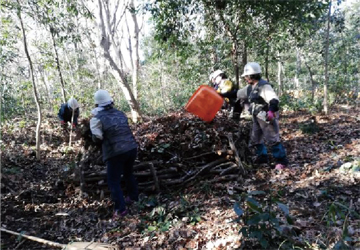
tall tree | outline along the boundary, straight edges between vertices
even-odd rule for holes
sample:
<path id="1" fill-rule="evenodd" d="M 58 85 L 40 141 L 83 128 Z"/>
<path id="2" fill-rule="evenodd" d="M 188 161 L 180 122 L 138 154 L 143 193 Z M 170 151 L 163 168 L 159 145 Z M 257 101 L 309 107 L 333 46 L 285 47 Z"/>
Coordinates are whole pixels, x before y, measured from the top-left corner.
<path id="1" fill-rule="evenodd" d="M 271 0 L 255 1 L 238 1 L 234 0 L 226 1 L 204 0 L 200 1 L 190 0 L 159 0 L 149 7 L 156 25 L 157 37 L 159 41 L 171 40 L 175 43 L 182 43 L 190 37 L 189 33 L 200 32 L 196 25 L 208 24 L 203 26 L 205 33 L 215 30 L 223 36 L 229 38 L 232 45 L 229 50 L 234 68 L 235 75 L 239 76 L 239 55 L 241 55 L 241 63 L 245 64 L 249 54 L 258 61 L 261 59 L 265 62 L 264 67 L 265 71 L 264 74 L 268 79 L 268 65 L 270 61 L 271 46 L 277 47 L 278 40 L 283 39 L 282 34 L 289 33 L 293 36 L 297 36 L 298 30 L 302 28 L 321 15 L 327 5 L 323 2 L 315 2 L 311 0 L 297 1 L 275 1 Z M 185 25 L 185 20 L 190 20 L 193 15 L 198 15 L 202 17 L 202 22 Z"/>
<path id="2" fill-rule="evenodd" d="M 35 81 L 33 64 L 31 58 L 30 54 L 28 50 L 26 34 L 21 14 L 21 6 L 19 0 L 17 0 L 18 5 L 17 8 L 17 15 L 20 21 L 23 38 L 24 47 L 25 53 L 29 63 L 31 80 L 33 88 L 33 92 L 35 101 L 37 108 L 38 117 L 36 129 L 36 156 L 39 161 L 40 158 L 40 130 L 41 126 L 42 116 L 41 108 L 39 99 L 36 85 Z"/>
<path id="3" fill-rule="evenodd" d="M 328 112 L 328 88 L 329 79 L 328 68 L 328 63 L 329 45 L 329 39 L 331 16 L 331 2 L 330 0 L 329 6 L 327 20 L 327 24 L 325 36 L 326 45 L 324 49 L 325 51 L 324 59 L 325 65 L 325 74 L 324 93 L 324 101 L 323 105 L 324 111 L 327 116 Z"/>
<path id="4" fill-rule="evenodd" d="M 100 44 L 104 52 L 104 56 L 108 61 L 112 69 L 113 75 L 117 80 L 131 109 L 132 118 L 135 123 L 141 117 L 141 113 L 139 105 L 128 82 L 126 74 L 127 69 L 126 68 L 125 56 L 122 47 L 121 42 L 121 36 L 118 29 L 120 23 L 124 17 L 125 13 L 128 9 L 127 2 L 121 2 L 124 4 L 120 6 L 121 1 L 117 1 L 114 7 L 109 1 L 102 0 L 98 0 L 99 14 L 99 19 L 100 35 L 101 39 Z"/>

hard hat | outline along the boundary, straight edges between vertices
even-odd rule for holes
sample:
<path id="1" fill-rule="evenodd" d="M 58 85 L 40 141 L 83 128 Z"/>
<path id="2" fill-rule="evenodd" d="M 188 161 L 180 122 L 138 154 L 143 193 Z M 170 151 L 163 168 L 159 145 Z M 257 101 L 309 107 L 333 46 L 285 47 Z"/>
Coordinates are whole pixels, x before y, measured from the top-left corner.
<path id="1" fill-rule="evenodd" d="M 213 73 L 211 73 L 209 77 L 209 80 L 212 81 L 213 77 Z"/>
<path id="2" fill-rule="evenodd" d="M 101 90 L 101 89 L 97 91 L 94 95 L 95 100 L 95 104 L 101 105 L 100 104 L 108 103 L 112 102 L 112 98 L 111 98 L 109 93 L 107 93 L 109 92 L 105 90 Z"/>
<path id="3" fill-rule="evenodd" d="M 68 101 L 67 103 L 69 107 L 75 110 L 75 109 L 79 108 L 79 105 L 76 99 L 72 97 L 71 97 Z"/>
<path id="4" fill-rule="evenodd" d="M 243 74 L 240 76 L 243 77 L 249 75 L 260 74 L 261 72 L 261 68 L 259 64 L 255 62 L 250 62 L 245 65 Z"/>
<path id="5" fill-rule="evenodd" d="M 221 70 L 217 70 L 213 72 L 210 76 L 210 80 L 214 79 L 219 76 L 219 75 L 225 73 Z"/>

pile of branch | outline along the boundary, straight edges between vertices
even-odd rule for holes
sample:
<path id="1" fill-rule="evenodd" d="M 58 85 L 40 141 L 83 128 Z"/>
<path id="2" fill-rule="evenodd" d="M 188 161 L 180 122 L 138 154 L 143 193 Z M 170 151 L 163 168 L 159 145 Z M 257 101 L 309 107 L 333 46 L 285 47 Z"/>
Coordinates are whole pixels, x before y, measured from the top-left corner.
<path id="1" fill-rule="evenodd" d="M 245 175 L 247 171 L 247 166 L 250 162 L 248 147 L 250 124 L 245 121 L 236 122 L 228 118 L 225 113 L 221 113 L 210 123 L 206 123 L 186 112 L 177 112 L 170 115 L 149 121 L 140 125 L 132 125 L 132 129 L 139 144 L 138 159 L 134 167 L 134 172 L 139 184 L 139 189 L 144 192 L 158 192 L 162 190 L 177 188 L 203 182 L 214 183 L 235 180 Z M 83 191 L 89 192 L 89 188 L 102 186 L 106 187 L 106 169 L 101 159 L 101 150 L 98 145 L 94 145 L 89 137 L 88 125 L 84 122 L 82 155 L 78 165 L 79 171 L 76 179 L 81 185 Z"/>

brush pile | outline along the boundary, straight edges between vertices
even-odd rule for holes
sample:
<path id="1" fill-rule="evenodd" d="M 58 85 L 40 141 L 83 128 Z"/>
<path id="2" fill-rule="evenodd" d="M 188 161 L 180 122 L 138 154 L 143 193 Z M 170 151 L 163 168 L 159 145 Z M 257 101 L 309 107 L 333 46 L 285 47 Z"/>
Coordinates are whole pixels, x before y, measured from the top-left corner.
<path id="1" fill-rule="evenodd" d="M 183 187 L 191 184 L 204 182 L 213 183 L 236 180 L 245 174 L 247 166 L 250 162 L 250 153 L 247 146 L 249 140 L 250 122 L 246 121 L 237 122 L 228 118 L 226 113 L 220 112 L 211 123 L 205 123 L 196 117 L 184 111 L 181 111 L 137 125 L 132 125 L 132 130 L 139 144 L 138 159 L 134 167 L 140 190 L 148 193 Z M 92 142 L 89 133 L 88 121 L 83 121 L 82 135 L 83 145 L 82 155 L 78 165 L 80 170 L 75 179 L 80 183 L 83 191 L 88 192 L 94 191 L 99 192 L 99 187 L 103 186 L 106 191 L 106 168 L 102 160 L 100 147 Z M 95 186 L 95 190 L 88 190 Z"/>

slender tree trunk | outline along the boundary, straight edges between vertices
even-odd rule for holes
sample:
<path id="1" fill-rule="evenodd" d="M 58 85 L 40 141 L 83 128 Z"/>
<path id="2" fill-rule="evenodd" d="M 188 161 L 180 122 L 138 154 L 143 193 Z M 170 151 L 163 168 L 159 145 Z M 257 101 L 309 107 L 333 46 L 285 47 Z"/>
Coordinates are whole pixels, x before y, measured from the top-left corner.
<path id="1" fill-rule="evenodd" d="M 239 61 L 238 57 L 239 53 L 238 48 L 238 44 L 235 37 L 233 43 L 233 47 L 232 51 L 233 55 L 233 62 L 234 66 L 235 80 L 236 87 L 239 88 Z"/>
<path id="2" fill-rule="evenodd" d="M 306 61 L 305 60 L 305 65 L 307 68 L 309 72 L 309 74 L 311 85 L 311 91 L 312 89 L 311 98 L 312 102 L 314 102 L 314 98 L 315 94 L 316 84 L 313 78 L 313 73 L 310 67 Z"/>
<path id="3" fill-rule="evenodd" d="M 62 74 L 58 54 L 56 43 L 54 35 L 54 32 L 52 27 L 50 27 L 50 32 L 52 39 L 54 50 L 55 52 L 55 56 L 57 68 L 59 75 L 61 86 L 62 95 L 63 99 L 63 103 L 67 102 L 66 101 L 65 85 Z"/>
<path id="4" fill-rule="evenodd" d="M 279 59 L 278 64 L 278 84 L 279 88 L 278 91 L 278 95 L 281 96 L 282 94 L 283 83 L 282 82 L 282 65 L 280 53 L 278 50 L 278 55 Z"/>
<path id="5" fill-rule="evenodd" d="M 269 82 L 269 75 L 268 71 L 269 63 L 269 51 L 270 47 L 269 42 L 268 40 L 266 50 L 265 65 L 265 76 L 268 82 Z"/>
<path id="6" fill-rule="evenodd" d="M 330 27 L 331 9 L 331 2 L 330 0 L 328 15 L 327 21 L 326 38 L 325 57 L 325 74 L 324 93 L 324 101 L 323 106 L 324 112 L 327 116 L 328 112 L 328 108 L 327 91 L 329 81 L 328 68 L 328 61 L 329 43 L 329 37 Z"/>
<path id="7" fill-rule="evenodd" d="M 300 88 L 300 81 L 299 76 L 300 78 L 301 65 L 301 61 L 299 48 L 296 48 L 296 73 L 294 81 L 295 83 L 295 88 L 298 92 Z"/>
<path id="8" fill-rule="evenodd" d="M 52 101 L 50 93 L 47 82 L 46 81 L 44 74 L 45 74 L 42 68 L 39 68 L 40 76 L 45 88 L 46 92 L 47 96 L 46 94 L 47 101 L 50 106 L 50 111 L 52 112 L 53 109 L 52 105 Z"/>
<path id="9" fill-rule="evenodd" d="M 163 81 L 164 77 L 164 66 L 162 61 L 161 60 L 160 67 L 161 67 L 160 70 L 160 80 L 159 78 L 160 86 L 160 90 L 162 101 L 163 107 L 165 111 L 166 109 L 166 104 L 165 104 L 166 102 L 164 92 L 164 79 Z"/>
<path id="10" fill-rule="evenodd" d="M 23 23 L 23 21 L 21 15 L 21 9 L 19 8 L 17 12 L 20 21 L 22 33 L 23 35 L 24 49 L 29 63 L 30 69 L 30 73 L 32 82 L 33 90 L 34 97 L 37 108 L 38 114 L 38 119 L 36 129 L 36 157 L 39 161 L 40 157 L 40 132 L 42 117 L 41 108 L 37 91 L 34 74 L 33 66 L 29 51 L 28 51 L 26 35 L 25 30 Z M 20 7 L 21 6 L 19 0 L 16 0 Z"/>
<path id="11" fill-rule="evenodd" d="M 247 45 L 245 41 L 243 45 L 242 58 L 242 62 L 241 69 L 245 69 L 244 68 L 247 63 Z"/>
<path id="12" fill-rule="evenodd" d="M 137 89 L 138 76 L 139 68 L 139 35 L 140 31 L 135 10 L 134 0 L 131 0 L 130 4 L 131 14 L 133 20 L 134 26 L 134 36 L 133 63 L 133 72 L 132 76 L 133 86 L 133 93 L 136 100 L 137 100 L 138 96 Z"/>

